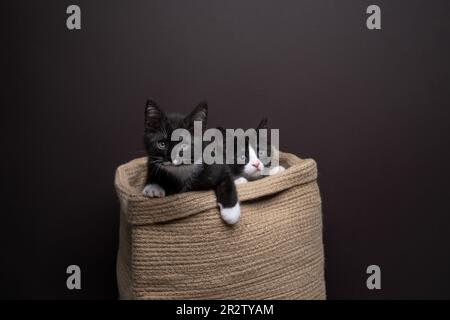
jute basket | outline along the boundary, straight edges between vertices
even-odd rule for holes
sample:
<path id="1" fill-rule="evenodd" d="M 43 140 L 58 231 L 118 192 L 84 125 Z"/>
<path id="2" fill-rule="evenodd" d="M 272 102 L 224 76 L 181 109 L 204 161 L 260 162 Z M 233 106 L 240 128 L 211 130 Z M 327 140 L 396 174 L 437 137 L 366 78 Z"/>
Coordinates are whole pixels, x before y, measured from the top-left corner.
<path id="1" fill-rule="evenodd" d="M 213 191 L 183 193 L 162 198 L 144 198 L 142 194 L 146 171 L 146 158 L 137 159 L 119 167 L 116 172 L 115 185 L 121 207 L 120 224 L 120 240 L 117 261 L 117 276 L 120 298 L 125 299 L 325 299 L 324 262 L 322 231 L 321 200 L 316 180 L 317 174 L 316 163 L 310 159 L 300 159 L 291 154 L 281 153 L 280 161 L 288 169 L 282 173 L 238 186 L 238 193 L 241 204 L 241 217 L 237 224 L 230 227 L 222 222 Z"/>

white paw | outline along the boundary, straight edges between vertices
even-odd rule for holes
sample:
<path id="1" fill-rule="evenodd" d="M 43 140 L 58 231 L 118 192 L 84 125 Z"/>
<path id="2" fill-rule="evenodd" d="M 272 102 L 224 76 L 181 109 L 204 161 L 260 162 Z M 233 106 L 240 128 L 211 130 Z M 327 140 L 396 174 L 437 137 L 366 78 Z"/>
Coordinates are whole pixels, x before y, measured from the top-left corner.
<path id="1" fill-rule="evenodd" d="M 282 172 L 286 170 L 283 166 L 278 166 L 271 168 L 269 174 L 270 175 L 274 175 Z"/>
<path id="2" fill-rule="evenodd" d="M 150 184 L 146 185 L 142 192 L 144 196 L 149 197 L 164 197 L 165 195 L 165 191 L 162 187 L 157 184 Z"/>
<path id="3" fill-rule="evenodd" d="M 235 185 L 244 184 L 242 183 L 246 183 L 249 181 L 246 178 L 242 177 L 238 178 L 234 180 Z"/>
<path id="4" fill-rule="evenodd" d="M 220 213 L 223 220 L 228 224 L 234 224 L 239 220 L 240 214 L 240 206 L 238 201 L 235 206 L 230 208 L 224 208 L 219 202 L 218 204 L 220 208 Z"/>

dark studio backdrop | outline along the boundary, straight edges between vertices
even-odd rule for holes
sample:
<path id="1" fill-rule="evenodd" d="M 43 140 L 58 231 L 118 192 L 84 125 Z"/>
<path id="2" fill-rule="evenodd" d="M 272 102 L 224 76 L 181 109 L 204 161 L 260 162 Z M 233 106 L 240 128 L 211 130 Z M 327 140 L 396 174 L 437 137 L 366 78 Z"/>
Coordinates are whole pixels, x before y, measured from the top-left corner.
<path id="1" fill-rule="evenodd" d="M 202 99 L 209 100 L 210 126 L 253 127 L 266 115 L 273 128 L 280 128 L 280 149 L 317 160 L 323 205 L 327 292 L 330 299 L 450 298 L 450 167 L 450 58 L 450 3 L 446 1 L 297 1 L 252 0 L 243 1 L 8 1 L 1 4 L 2 63 L 1 116 L 1 169 L 0 298 L 116 298 L 115 262 L 118 238 L 119 208 L 113 185 L 115 167 L 144 154 L 142 143 L 144 103 L 149 96 L 155 98 L 165 110 L 187 112 Z M 82 271 L 82 291 L 66 289 L 66 266 L 78 264 Z M 71 4 L 80 5 L 82 30 L 70 32 L 66 27 L 66 8 Z M 366 28 L 366 9 L 371 3 L 381 7 L 382 30 L 371 31 Z M 370 291 L 366 286 L 366 267 L 372 264 L 380 265 L 382 289 Z"/>

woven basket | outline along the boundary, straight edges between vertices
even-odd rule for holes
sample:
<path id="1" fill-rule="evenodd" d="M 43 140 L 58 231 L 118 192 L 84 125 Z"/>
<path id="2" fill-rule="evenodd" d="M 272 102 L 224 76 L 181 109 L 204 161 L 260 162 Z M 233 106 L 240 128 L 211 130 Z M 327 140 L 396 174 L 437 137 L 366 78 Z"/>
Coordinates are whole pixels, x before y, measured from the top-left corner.
<path id="1" fill-rule="evenodd" d="M 121 205 L 119 250 L 117 260 L 117 276 L 120 298 L 125 299 L 325 299 L 324 262 L 322 237 L 321 200 L 316 180 L 317 174 L 316 163 L 310 159 L 300 159 L 290 154 L 280 153 L 280 162 L 288 169 L 282 173 L 237 186 L 238 193 L 241 204 L 241 217 L 237 224 L 230 227 L 221 220 L 213 191 L 189 192 L 161 198 L 144 198 L 142 194 L 146 172 L 146 158 L 139 158 L 119 167 L 116 172 L 115 185 Z"/>

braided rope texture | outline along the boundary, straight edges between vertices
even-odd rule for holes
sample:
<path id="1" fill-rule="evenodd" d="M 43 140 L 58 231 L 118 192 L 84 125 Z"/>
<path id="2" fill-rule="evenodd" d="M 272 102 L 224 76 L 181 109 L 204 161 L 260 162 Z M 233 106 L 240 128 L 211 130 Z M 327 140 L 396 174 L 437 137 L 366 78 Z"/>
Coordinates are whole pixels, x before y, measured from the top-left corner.
<path id="1" fill-rule="evenodd" d="M 320 193 L 317 183 L 317 166 L 313 159 L 301 159 L 292 154 L 280 153 L 280 162 L 288 169 L 279 174 L 237 186 L 241 207 L 241 217 L 237 224 L 230 227 L 222 222 L 213 191 L 190 192 L 159 198 L 147 198 L 142 195 L 146 174 L 146 158 L 139 158 L 121 166 L 116 171 L 115 186 L 120 203 L 120 236 L 117 260 L 117 281 L 121 299 L 326 299 L 322 231 L 322 218 Z"/>

